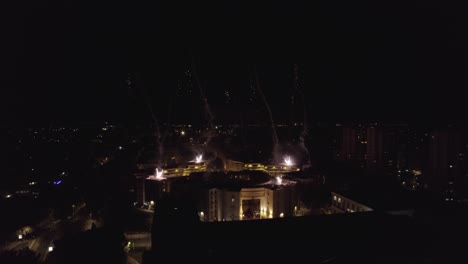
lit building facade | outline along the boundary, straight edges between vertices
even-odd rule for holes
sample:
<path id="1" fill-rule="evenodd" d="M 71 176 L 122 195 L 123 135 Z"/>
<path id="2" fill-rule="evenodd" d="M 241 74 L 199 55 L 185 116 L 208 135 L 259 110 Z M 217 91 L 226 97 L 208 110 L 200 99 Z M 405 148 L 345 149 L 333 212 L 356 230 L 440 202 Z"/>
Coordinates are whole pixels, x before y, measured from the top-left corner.
<path id="1" fill-rule="evenodd" d="M 239 161 L 232 160 L 228 159 L 225 164 L 224 171 L 241 171 L 245 170 L 252 171 L 262 171 L 267 173 L 272 176 L 282 175 L 286 173 L 300 171 L 300 168 L 296 166 L 278 165 L 265 165 L 261 163 L 246 163 Z M 186 165 L 172 168 L 164 168 L 163 170 L 164 176 L 169 178 L 172 177 L 188 176 L 192 173 L 199 172 L 203 172 L 207 171 L 207 165 L 205 161 L 200 163 L 190 163 Z M 140 171 L 141 170 L 153 169 L 157 167 L 156 164 L 138 164 L 137 167 Z"/>
<path id="2" fill-rule="evenodd" d="M 199 216 L 201 221 L 230 221 L 260 219 L 294 216 L 298 205 L 298 198 L 296 192 L 296 181 L 272 177 L 266 171 L 253 170 L 245 170 L 236 172 L 211 172 L 207 174 L 203 172 L 193 173 L 187 176 L 168 176 L 158 179 L 151 175 L 139 175 L 136 179 L 136 203 L 149 208 L 164 196 L 187 197 L 197 202 Z"/>
<path id="3" fill-rule="evenodd" d="M 295 210 L 297 210 L 297 200 L 294 185 L 289 182 L 289 185 L 283 186 L 246 187 L 235 190 L 231 189 L 212 188 L 204 190 L 204 198 L 200 206 L 199 216 L 202 221 L 226 221 L 247 220 L 262 219 L 286 217 L 295 216 Z"/>

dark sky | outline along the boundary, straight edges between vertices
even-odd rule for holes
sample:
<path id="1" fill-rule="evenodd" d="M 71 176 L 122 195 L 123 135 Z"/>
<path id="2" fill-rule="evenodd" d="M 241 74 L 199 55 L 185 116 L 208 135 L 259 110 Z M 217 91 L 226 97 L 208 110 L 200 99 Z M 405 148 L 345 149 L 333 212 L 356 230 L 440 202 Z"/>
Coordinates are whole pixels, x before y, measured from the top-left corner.
<path id="1" fill-rule="evenodd" d="M 193 94 L 194 102 L 188 106 L 175 97 L 177 85 L 194 62 L 217 120 L 223 120 L 223 110 L 247 109 L 246 100 L 255 65 L 264 92 L 271 105 L 274 118 L 281 119 L 287 116 L 293 81 L 293 65 L 298 64 L 301 89 L 311 117 L 324 120 L 360 119 L 416 120 L 459 119 L 464 117 L 464 104 L 468 98 L 465 86 L 466 57 L 465 48 L 467 43 L 462 6 L 451 6 L 450 1 L 329 1 L 232 1 L 154 1 L 150 4 L 137 1 L 30 1 L 15 1 L 5 10 L 1 46 L 1 117 L 3 121 L 21 123 L 88 122 L 100 120 L 132 120 L 142 115 L 146 99 L 151 104 L 158 118 L 165 119 L 172 110 L 173 120 L 186 113 L 189 118 L 198 118 L 201 104 L 199 92 Z M 231 91 L 234 103 L 227 106 L 222 103 L 225 90 Z M 129 89 L 125 82 L 129 75 L 132 79 L 134 87 Z M 262 102 L 247 107 L 265 109 Z"/>

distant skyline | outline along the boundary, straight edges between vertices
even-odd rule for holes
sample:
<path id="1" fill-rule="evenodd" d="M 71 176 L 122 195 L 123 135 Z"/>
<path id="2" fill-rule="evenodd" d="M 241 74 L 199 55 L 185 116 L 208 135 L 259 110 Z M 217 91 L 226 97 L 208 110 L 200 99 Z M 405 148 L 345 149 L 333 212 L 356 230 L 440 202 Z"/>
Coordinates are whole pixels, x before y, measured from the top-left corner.
<path id="1" fill-rule="evenodd" d="M 2 102 L 0 120 L 14 123 L 43 122 L 79 122 L 106 120 L 130 121 L 149 118 L 145 101 L 149 102 L 159 119 L 200 120 L 201 101 L 198 86 L 194 82 L 192 104 L 178 102 L 176 91 L 187 70 L 193 71 L 193 61 L 217 120 L 231 119 L 226 113 L 249 113 L 250 109 L 265 111 L 263 102 L 248 102 L 254 65 L 258 70 L 261 87 L 271 106 L 274 118 L 279 120 L 290 119 L 290 101 L 293 89 L 293 67 L 297 63 L 299 71 L 299 87 L 303 91 L 309 118 L 313 120 L 401 120 L 405 121 L 464 120 L 464 105 L 468 97 L 466 89 L 466 38 L 462 25 L 462 9 L 441 1 L 390 1 L 375 3 L 360 1 L 320 2 L 310 5 L 303 1 L 284 1 L 256 3 L 219 1 L 215 3 L 182 1 L 158 2 L 151 6 L 132 2 L 100 4 L 89 1 L 72 1 L 42 4 L 32 1 L 23 6 L 14 4 L 6 17 L 12 26 L 7 29 L 1 48 L 5 55 L 1 63 Z M 295 119 L 301 119 L 302 101 L 296 93 Z M 126 81 L 130 75 L 136 85 L 129 89 Z M 232 98 L 226 106 L 226 90 Z"/>

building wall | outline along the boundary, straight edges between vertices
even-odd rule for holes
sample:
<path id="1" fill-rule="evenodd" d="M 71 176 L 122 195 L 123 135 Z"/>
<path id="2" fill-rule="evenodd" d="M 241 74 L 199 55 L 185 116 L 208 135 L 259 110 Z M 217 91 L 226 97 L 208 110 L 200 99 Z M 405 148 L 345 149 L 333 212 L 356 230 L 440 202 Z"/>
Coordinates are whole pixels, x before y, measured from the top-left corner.
<path id="1" fill-rule="evenodd" d="M 249 200 L 258 200 L 260 201 L 260 205 L 258 213 L 257 211 L 253 212 L 254 214 L 259 213 L 258 218 L 262 218 L 261 212 L 263 208 L 266 208 L 267 204 L 266 196 L 266 192 L 265 188 L 261 187 L 262 188 L 245 188 L 241 189 L 240 198 L 239 216 L 246 217 L 245 212 L 242 207 L 243 207 L 244 201 L 246 202 Z M 256 214 L 253 218 L 257 218 Z"/>
<path id="2" fill-rule="evenodd" d="M 140 204 L 144 204 L 146 202 L 145 197 L 145 177 L 136 177 L 136 202 Z"/>
<path id="3" fill-rule="evenodd" d="M 441 130 L 436 130 L 431 133 L 429 141 L 429 159 L 427 172 L 428 176 L 428 187 L 431 191 L 438 192 L 448 192 L 457 190 L 464 185 L 461 184 L 463 177 L 463 164 L 459 159 L 463 156 L 463 152 L 462 148 L 463 144 L 459 132 L 447 129 Z"/>
<path id="4" fill-rule="evenodd" d="M 352 200 L 344 196 L 334 192 L 332 192 L 332 201 L 331 212 L 334 213 L 349 213 L 360 212 L 373 211 L 373 209 L 367 206 Z"/>
<path id="5" fill-rule="evenodd" d="M 295 194 L 295 190 L 292 188 L 281 188 L 279 189 L 273 190 L 272 195 L 273 193 L 273 205 L 272 210 L 273 214 L 273 218 L 294 216 L 294 209 L 297 205 L 297 199 Z"/>
<path id="6" fill-rule="evenodd" d="M 360 166 L 364 166 L 364 162 L 366 161 L 367 151 L 367 141 L 366 130 L 364 126 L 360 125 L 355 126 L 351 126 L 347 125 L 342 128 L 341 146 L 340 153 L 340 160 L 347 161 Z"/>
<path id="7" fill-rule="evenodd" d="M 244 164 L 243 162 L 231 160 L 227 160 L 225 166 L 226 166 L 225 169 L 227 171 L 241 171 L 245 169 Z"/>
<path id="8" fill-rule="evenodd" d="M 223 199 L 223 204 L 222 217 L 219 219 L 226 221 L 231 221 L 240 220 L 239 210 L 240 206 L 240 192 L 234 191 L 225 190 L 224 192 Z"/>
<path id="9" fill-rule="evenodd" d="M 248 207 L 252 203 L 258 203 L 258 208 L 251 208 L 254 215 L 252 219 L 259 219 L 294 216 L 294 207 L 297 206 L 297 201 L 294 188 L 283 188 L 273 189 L 261 187 L 255 188 L 243 188 L 238 191 L 223 189 L 212 188 L 205 191 L 201 200 L 199 216 L 202 221 L 226 221 L 247 220 L 248 217 L 243 210 L 243 205 Z"/>
<path id="10" fill-rule="evenodd" d="M 168 186 L 167 188 L 168 183 L 166 180 L 158 181 L 145 179 L 144 181 L 144 185 L 143 204 L 146 203 L 150 203 L 151 201 L 155 202 L 161 198 L 164 194 L 164 193 L 168 192 Z"/>
<path id="11" fill-rule="evenodd" d="M 367 168 L 370 170 L 380 170 L 383 166 L 383 132 L 381 128 L 373 126 L 367 127 L 366 151 L 366 158 Z"/>

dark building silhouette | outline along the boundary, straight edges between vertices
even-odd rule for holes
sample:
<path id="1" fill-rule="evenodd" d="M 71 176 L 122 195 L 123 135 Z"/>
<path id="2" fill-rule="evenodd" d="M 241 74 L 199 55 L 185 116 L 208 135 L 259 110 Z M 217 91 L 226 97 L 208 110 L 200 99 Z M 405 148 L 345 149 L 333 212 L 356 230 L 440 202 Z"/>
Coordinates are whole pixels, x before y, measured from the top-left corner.
<path id="1" fill-rule="evenodd" d="M 372 126 L 367 127 L 366 132 L 366 164 L 368 169 L 373 171 L 380 170 L 383 166 L 383 128 L 375 126 L 370 125 Z"/>
<path id="2" fill-rule="evenodd" d="M 46 263 L 57 264 L 68 263 L 73 264 L 90 263 L 109 263 L 122 264 L 127 262 L 126 256 L 124 250 L 125 240 L 123 235 L 121 232 L 108 228 L 101 228 L 97 229 L 94 229 L 74 235 L 69 235 L 60 240 L 55 241 L 55 250 L 48 255 Z"/>
<path id="3" fill-rule="evenodd" d="M 233 262 L 252 263 L 284 262 L 289 263 L 302 262 L 311 263 L 454 263 L 461 258 L 466 258 L 466 252 L 459 243 L 446 238 L 462 238 L 467 232 L 445 234 L 447 221 L 431 216 L 427 217 L 418 213 L 416 217 L 389 215 L 373 212 L 271 219 L 265 220 L 215 222 L 200 222 L 196 211 L 190 201 L 174 200 L 169 199 L 160 202 L 160 211 L 155 213 L 152 231 L 153 249 L 145 253 L 142 263 L 177 263 L 198 260 L 208 263 Z M 455 220 L 450 230 L 455 230 L 464 224 L 466 217 Z"/>
<path id="4" fill-rule="evenodd" d="M 364 165 L 366 150 L 365 140 L 366 136 L 366 130 L 360 125 L 353 126 L 351 125 L 347 125 L 342 127 L 342 135 L 340 156 L 342 161 L 348 161 L 354 164 L 360 165 Z"/>
<path id="5" fill-rule="evenodd" d="M 453 199 L 455 194 L 459 194 L 464 192 L 466 169 L 466 162 L 464 158 L 466 150 L 464 146 L 463 140 L 460 132 L 454 129 L 437 129 L 432 132 L 429 139 L 429 161 L 427 167 L 427 188 L 432 191 L 446 194 L 446 199 Z"/>
<path id="6" fill-rule="evenodd" d="M 365 168 L 370 172 L 395 172 L 397 167 L 398 159 L 398 154 L 401 143 L 398 136 L 404 126 L 400 125 L 361 124 L 353 126 L 349 125 L 342 127 L 342 137 L 340 157 L 342 161 L 348 161 L 355 165 Z"/>

